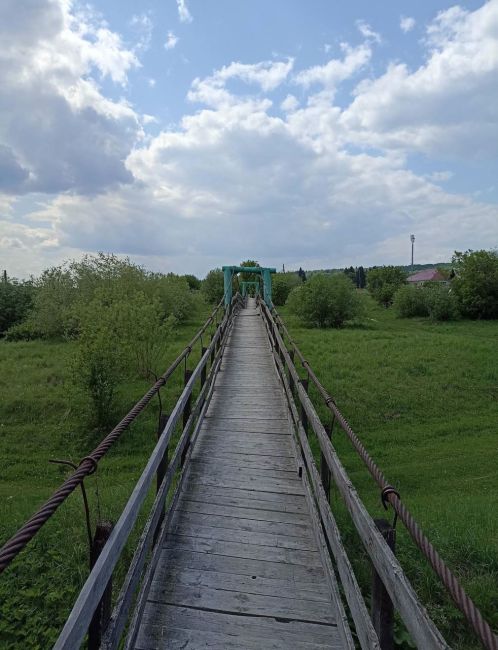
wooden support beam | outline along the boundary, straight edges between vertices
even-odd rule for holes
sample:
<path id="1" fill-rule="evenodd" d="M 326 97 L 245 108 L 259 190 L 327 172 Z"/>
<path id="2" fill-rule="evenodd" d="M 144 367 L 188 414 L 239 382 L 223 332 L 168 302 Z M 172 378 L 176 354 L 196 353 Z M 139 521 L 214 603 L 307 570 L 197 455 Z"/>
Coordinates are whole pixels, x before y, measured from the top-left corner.
<path id="1" fill-rule="evenodd" d="M 394 650 L 394 609 L 392 601 L 377 571 L 372 566 L 372 595 L 371 616 L 374 628 L 379 639 L 380 645 L 382 650 Z M 383 519 L 374 519 L 375 524 L 386 541 L 393 554 L 395 553 L 395 531 L 387 520 Z"/>
<path id="2" fill-rule="evenodd" d="M 303 427 L 307 436 L 309 432 L 309 427 L 307 411 L 306 410 L 303 403 L 301 401 L 300 417 Z M 309 388 L 309 379 L 301 379 L 300 382 L 307 395 Z"/>
<path id="3" fill-rule="evenodd" d="M 100 647 L 102 636 L 106 629 L 111 616 L 112 594 L 112 574 L 101 598 L 93 615 L 88 631 L 88 650 L 98 650 Z M 92 570 L 105 545 L 111 533 L 113 526 L 111 522 L 104 521 L 97 524 L 90 554 L 90 568 Z"/>
<path id="4" fill-rule="evenodd" d="M 159 465 L 156 474 L 156 495 L 159 491 L 162 484 L 168 465 L 169 444 L 165 449 L 162 460 Z M 165 429 L 169 418 L 168 414 L 163 413 L 160 417 L 159 425 L 157 433 L 157 439 L 159 440 Z M 159 518 L 158 524 L 154 533 L 154 545 L 157 539 L 157 535 L 165 514 L 165 503 L 164 503 L 161 510 L 161 514 Z"/>
<path id="5" fill-rule="evenodd" d="M 320 475 L 322 484 L 329 503 L 330 503 L 331 491 L 331 472 L 326 459 L 322 451 L 320 451 Z M 324 425 L 325 432 L 327 436 L 330 441 L 332 440 L 332 433 L 334 421 L 329 425 Z"/>
<path id="6" fill-rule="evenodd" d="M 182 420 L 183 424 L 183 428 L 185 428 L 189 420 L 191 412 L 192 394 L 190 393 L 185 405 L 183 412 L 183 418 Z M 184 385 L 187 386 L 192 376 L 193 372 L 187 368 L 184 375 Z M 181 462 L 181 467 L 183 467 L 189 443 L 187 441 L 187 444 L 182 455 Z M 201 372 L 205 370 L 205 366 L 204 365 Z"/>

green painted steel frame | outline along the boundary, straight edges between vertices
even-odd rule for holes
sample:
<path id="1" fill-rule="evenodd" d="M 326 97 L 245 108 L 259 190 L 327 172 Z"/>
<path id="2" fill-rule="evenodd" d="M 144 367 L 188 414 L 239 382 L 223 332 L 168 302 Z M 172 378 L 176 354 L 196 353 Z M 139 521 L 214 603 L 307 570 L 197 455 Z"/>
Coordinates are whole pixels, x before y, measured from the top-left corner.
<path id="1" fill-rule="evenodd" d="M 231 304 L 232 296 L 232 279 L 234 274 L 241 273 L 245 273 L 258 274 L 262 276 L 263 284 L 263 297 L 266 304 L 270 309 L 272 306 L 272 289 L 271 274 L 276 272 L 276 268 L 264 267 L 253 267 L 231 266 L 223 266 L 222 268 L 224 275 L 224 296 L 225 306 L 229 306 Z"/>
<path id="2" fill-rule="evenodd" d="M 241 295 L 244 297 L 247 295 L 247 291 L 250 287 L 254 287 L 255 289 L 255 295 L 259 295 L 260 286 L 260 282 L 258 281 L 243 281 L 239 283 Z"/>

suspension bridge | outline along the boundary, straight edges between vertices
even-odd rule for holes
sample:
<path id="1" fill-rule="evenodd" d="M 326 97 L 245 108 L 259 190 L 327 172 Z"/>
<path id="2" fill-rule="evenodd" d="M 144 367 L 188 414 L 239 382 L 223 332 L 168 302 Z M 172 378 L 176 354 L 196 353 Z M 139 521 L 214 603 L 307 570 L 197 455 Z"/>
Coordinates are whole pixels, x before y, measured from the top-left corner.
<path id="1" fill-rule="evenodd" d="M 393 648 L 394 614 L 396 610 L 417 647 L 424 650 L 449 648 L 407 579 L 395 553 L 395 525 L 399 519 L 434 570 L 486 649 L 498 650 L 496 636 L 370 456 L 289 335 L 271 300 L 271 269 L 225 267 L 225 297 L 179 357 L 105 439 L 82 462 L 54 494 L 0 550 L 0 570 L 4 571 L 60 506 L 96 470 L 101 459 L 177 371 L 184 370 L 184 389 L 170 413 L 161 417 L 157 443 L 117 523 L 100 523 L 92 543 L 92 568 L 54 647 L 58 650 L 73 650 L 87 643 L 89 648 L 150 650 L 168 648 L 340 650 Z M 377 483 L 384 507 L 393 511 L 394 521 L 373 520 L 362 502 L 332 444 L 338 431 L 345 433 Z M 371 607 L 367 608 L 330 505 L 332 485 L 342 499 L 372 567 Z M 112 576 L 152 489 L 156 495 L 123 580 L 113 599 Z M 232 280 L 235 273 L 258 273 L 263 282 L 245 283 L 243 294 L 232 295 Z M 311 384 L 332 417 L 332 425 L 324 425 L 308 392 Z M 189 367 L 195 345 L 200 345 L 199 359 L 193 368 Z M 315 458 L 311 444 L 320 450 Z"/>

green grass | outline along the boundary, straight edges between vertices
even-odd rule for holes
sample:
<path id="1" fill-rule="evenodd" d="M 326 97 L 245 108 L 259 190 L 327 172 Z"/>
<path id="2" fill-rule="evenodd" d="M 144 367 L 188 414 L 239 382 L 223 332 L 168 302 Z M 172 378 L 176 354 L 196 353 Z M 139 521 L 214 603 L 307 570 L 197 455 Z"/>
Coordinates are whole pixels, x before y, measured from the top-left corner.
<path id="1" fill-rule="evenodd" d="M 369 301 L 368 318 L 361 324 L 337 330 L 312 330 L 302 328 L 283 307 L 280 311 L 305 355 L 389 480 L 399 489 L 406 504 L 487 617 L 497 628 L 498 576 L 497 472 L 498 322 L 467 322 L 434 325 L 424 320 L 401 320 Z M 0 343 L 0 542 L 4 542 L 62 481 L 67 470 L 47 463 L 49 458 L 68 458 L 77 461 L 89 452 L 102 435 L 86 426 L 86 403 L 72 388 L 70 365 L 74 343 Z M 88 573 L 86 535 L 80 494 L 75 492 L 12 565 L 0 577 L 0 648 L 44 649 L 52 646 Z M 86 480 L 94 523 L 98 516 L 116 521 L 154 445 L 158 410 L 156 400 L 101 462 L 97 473 Z M 436 578 L 400 525 L 398 529 L 398 554 L 407 573 L 449 642 L 460 650 L 479 647 L 445 595 Z M 385 516 L 379 502 L 379 492 L 343 434 L 337 431 L 333 442 L 372 515 Z M 364 554 L 335 489 L 332 503 L 349 549 L 355 549 L 353 560 L 362 584 L 367 587 L 370 576 Z M 119 392 L 116 420 L 144 393 L 150 382 L 128 378 Z M 178 329 L 167 351 L 168 363 L 175 358 L 207 315 L 200 312 L 195 321 Z M 164 392 L 166 405 L 172 405 L 181 390 L 181 371 Z M 118 572 L 118 583 L 138 533 L 134 533 Z M 319 410 L 326 421 L 326 410 Z"/>
<path id="2" fill-rule="evenodd" d="M 69 459 L 76 462 L 92 450 L 106 432 L 93 430 L 88 424 L 88 406 L 83 396 L 74 389 L 71 366 L 76 343 L 66 342 L 52 343 L 44 342 L 8 343 L 0 340 L 0 544 L 4 543 L 62 482 L 68 469 L 48 463 L 49 458 Z M 78 490 L 68 499 L 29 545 L 0 577 L 0 647 L 4 650 L 15 648 L 44 649 L 52 646 L 88 573 L 88 547 L 81 495 Z M 156 442 L 158 403 L 155 399 L 100 463 L 98 472 L 85 480 L 90 503 L 93 526 L 98 518 L 117 520 Z M 172 337 L 165 354 L 164 370 L 185 346 L 207 317 L 208 309 L 202 308 L 191 323 L 179 327 Z M 119 389 L 115 417 L 116 423 L 152 384 L 149 380 L 127 378 Z M 164 411 L 170 409 L 182 391 L 182 364 L 162 391 Z M 117 584 L 131 558 L 133 544 L 140 532 L 137 526 L 118 569 Z M 192 353 L 191 369 L 199 360 L 199 344 Z"/>
<path id="3" fill-rule="evenodd" d="M 403 500 L 489 621 L 497 628 L 498 576 L 498 446 L 497 442 L 498 402 L 498 322 L 463 321 L 436 325 L 424 319 L 398 320 L 391 310 L 382 309 L 366 296 L 368 317 L 361 323 L 338 330 L 305 329 L 283 308 L 279 310 L 291 333 L 318 376 L 390 482 L 399 490 Z M 444 593 L 437 579 L 399 523 L 398 528 L 398 557 L 431 614 L 450 644 L 461 650 L 480 647 Z M 373 516 L 386 516 L 380 504 L 379 491 L 342 431 L 335 429 L 334 444 L 355 485 Z M 368 584 L 369 576 L 365 560 L 344 508 L 335 493 L 332 502 L 349 543 L 356 547 L 355 564 L 364 587 Z M 326 423 L 331 417 L 322 406 L 320 412 Z M 319 403 L 317 394 L 312 392 L 315 404 Z"/>

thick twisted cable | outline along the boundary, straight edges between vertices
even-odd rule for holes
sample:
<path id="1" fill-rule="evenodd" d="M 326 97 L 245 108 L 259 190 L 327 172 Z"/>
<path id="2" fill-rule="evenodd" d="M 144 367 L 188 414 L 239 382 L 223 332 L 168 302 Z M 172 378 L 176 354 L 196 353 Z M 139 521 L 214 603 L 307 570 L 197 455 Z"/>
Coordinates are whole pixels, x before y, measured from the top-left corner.
<path id="1" fill-rule="evenodd" d="M 479 609 L 465 591 L 460 583 L 423 532 L 407 508 L 395 493 L 390 493 L 386 497 L 405 526 L 416 545 L 429 561 L 433 569 L 444 585 L 456 605 L 464 615 L 487 650 L 498 650 L 498 639 L 488 622 L 484 619 Z M 362 442 L 352 429 L 349 423 L 339 410 L 334 400 L 322 385 L 292 338 L 279 315 L 274 311 L 278 322 L 281 326 L 296 354 L 327 405 L 340 423 L 342 428 L 350 439 L 355 449 L 374 479 L 382 490 L 390 485 L 383 473 L 370 456 Z"/>
<path id="2" fill-rule="evenodd" d="M 93 473 L 99 461 L 129 426 L 145 408 L 165 383 L 184 358 L 187 357 L 193 346 L 210 324 L 223 304 L 222 299 L 203 326 L 196 334 L 187 346 L 166 371 L 118 424 L 88 456 L 84 458 L 75 472 L 65 480 L 62 484 L 53 494 L 16 532 L 0 549 L 0 574 L 31 540 L 73 491 L 81 484 L 85 477 Z"/>

